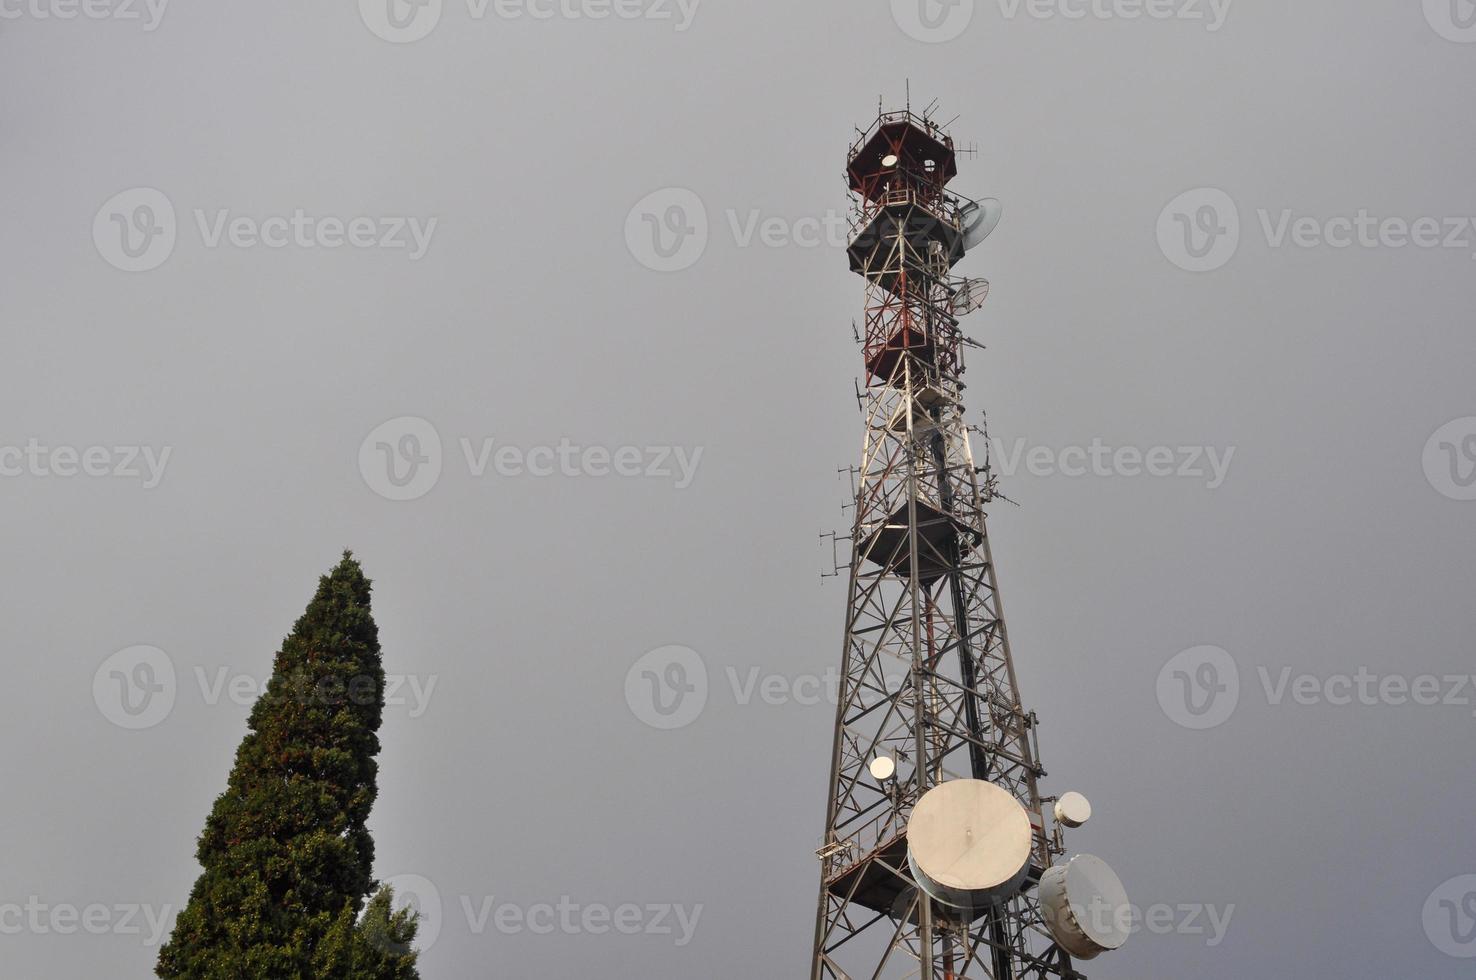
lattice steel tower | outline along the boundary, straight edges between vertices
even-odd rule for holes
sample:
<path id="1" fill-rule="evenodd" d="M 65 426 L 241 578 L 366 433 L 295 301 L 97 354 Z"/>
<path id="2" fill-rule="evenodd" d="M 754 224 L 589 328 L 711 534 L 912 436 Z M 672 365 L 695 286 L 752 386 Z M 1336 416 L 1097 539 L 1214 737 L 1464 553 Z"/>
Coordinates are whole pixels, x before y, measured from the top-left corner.
<path id="1" fill-rule="evenodd" d="M 976 203 L 946 190 L 958 171 L 953 141 L 931 117 L 910 109 L 880 113 L 850 148 L 846 175 L 854 199 L 850 267 L 867 280 L 863 338 L 865 441 L 857 475 L 844 648 L 824 844 L 819 851 L 822 876 L 811 978 L 971 978 L 1080 977 L 1042 912 L 1038 883 L 1064 849 L 1059 823 L 1075 824 L 1071 816 L 1043 811 L 1037 746 L 1034 716 L 1021 705 L 985 523 L 993 482 L 972 453 L 962 404 L 965 339 L 958 319 L 981 303 L 988 283 L 954 277 L 953 267 L 998 221 L 997 202 Z M 947 904 L 932 897 L 909 859 L 908 822 L 920 798 L 943 782 L 980 779 L 1009 792 L 1029 816 L 1028 869 L 1001 900 Z"/>

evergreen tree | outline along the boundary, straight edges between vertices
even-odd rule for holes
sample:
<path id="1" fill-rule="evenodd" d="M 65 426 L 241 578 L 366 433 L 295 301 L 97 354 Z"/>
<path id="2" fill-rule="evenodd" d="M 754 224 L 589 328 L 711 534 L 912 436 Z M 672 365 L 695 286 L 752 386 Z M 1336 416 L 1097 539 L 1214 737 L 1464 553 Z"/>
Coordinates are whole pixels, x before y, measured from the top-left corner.
<path id="1" fill-rule="evenodd" d="M 340 563 L 320 580 L 316 594 L 277 655 L 271 680 L 249 715 L 249 732 L 238 750 L 226 791 L 217 799 L 198 842 L 197 856 L 203 870 L 167 944 L 160 951 L 157 974 L 166 980 L 416 980 L 413 913 L 394 913 L 389 889 L 378 889 L 371 902 L 373 842 L 365 824 L 376 796 L 377 755 L 385 685 L 377 628 L 371 616 L 370 583 L 347 551 Z"/>

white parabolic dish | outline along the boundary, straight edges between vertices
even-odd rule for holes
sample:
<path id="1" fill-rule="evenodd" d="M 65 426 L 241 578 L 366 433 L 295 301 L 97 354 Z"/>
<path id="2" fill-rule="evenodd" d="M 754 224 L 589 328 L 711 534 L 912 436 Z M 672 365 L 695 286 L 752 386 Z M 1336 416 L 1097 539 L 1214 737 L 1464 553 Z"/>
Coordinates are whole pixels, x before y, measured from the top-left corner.
<path id="1" fill-rule="evenodd" d="M 1062 795 L 1055 805 L 1054 810 L 1057 821 L 1068 828 L 1078 828 L 1084 825 L 1090 818 L 1092 814 L 1091 805 L 1085 796 L 1076 792 L 1069 792 Z"/>
<path id="2" fill-rule="evenodd" d="M 1127 894 L 1119 878 L 1105 862 L 1095 856 L 1083 854 L 1047 870 L 1042 876 L 1039 887 L 1041 910 L 1046 924 L 1057 944 L 1078 959 L 1091 959 L 1104 952 L 1120 948 L 1128 937 L 1131 920 Z"/>
<path id="3" fill-rule="evenodd" d="M 912 810 L 907 829 L 909 864 L 919 886 L 936 901 L 960 909 L 979 908 L 1018 893 L 1030 867 L 1032 831 L 1027 811 L 1008 791 L 982 780 L 962 779 L 942 783 L 926 793 Z"/>
<path id="4" fill-rule="evenodd" d="M 969 202 L 960 212 L 964 231 L 962 245 L 966 251 L 971 250 L 989 236 L 999 224 L 1002 217 L 1003 208 L 1001 202 L 993 198 L 988 198 L 978 202 Z"/>

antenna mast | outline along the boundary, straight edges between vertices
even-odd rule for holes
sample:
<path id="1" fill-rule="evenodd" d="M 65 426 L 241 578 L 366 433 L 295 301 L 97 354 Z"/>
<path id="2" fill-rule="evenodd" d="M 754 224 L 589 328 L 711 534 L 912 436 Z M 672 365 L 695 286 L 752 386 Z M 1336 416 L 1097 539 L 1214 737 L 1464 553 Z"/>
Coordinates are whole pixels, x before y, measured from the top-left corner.
<path id="1" fill-rule="evenodd" d="M 848 249 L 850 267 L 867 281 L 862 344 L 866 435 L 856 486 L 841 674 L 821 869 L 811 980 L 1082 978 L 1071 961 L 1120 945 L 1124 937 L 1097 931 L 1085 942 L 1067 908 L 1092 890 L 1082 858 L 1056 865 L 1065 851 L 1062 829 L 1084 821 L 1074 793 L 1069 824 L 1041 795 L 1035 719 L 1021 704 L 985 520 L 994 487 L 972 456 L 962 402 L 963 348 L 959 319 L 984 304 L 988 282 L 956 278 L 951 270 L 1000 220 L 998 201 L 970 202 L 946 189 L 958 170 L 954 142 L 927 110 L 914 113 L 908 108 L 880 114 L 850 148 L 847 171 L 856 235 Z M 1108 868 L 1101 901 L 1120 906 Z M 947 875 L 936 874 L 938 854 L 949 854 Z"/>

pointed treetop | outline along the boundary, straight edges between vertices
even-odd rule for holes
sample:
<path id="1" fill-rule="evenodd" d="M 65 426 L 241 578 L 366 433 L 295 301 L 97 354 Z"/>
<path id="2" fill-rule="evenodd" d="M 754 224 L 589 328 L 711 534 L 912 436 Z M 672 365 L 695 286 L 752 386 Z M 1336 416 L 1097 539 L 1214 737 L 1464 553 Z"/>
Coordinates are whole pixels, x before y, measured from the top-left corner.
<path id="1" fill-rule="evenodd" d="M 330 572 L 330 576 L 336 579 L 351 578 L 363 578 L 362 568 L 359 562 L 353 555 L 352 550 L 344 549 L 340 561 Z"/>
<path id="2" fill-rule="evenodd" d="M 355 605 L 369 605 L 372 581 L 364 575 L 361 565 L 350 550 L 345 549 L 339 562 L 325 575 L 320 578 L 316 600 L 327 599 L 336 595 L 345 596 Z"/>
<path id="3" fill-rule="evenodd" d="M 374 840 L 366 825 L 377 794 L 377 760 L 385 687 L 382 657 L 370 601 L 370 583 L 350 551 L 345 551 L 339 563 L 320 578 L 314 595 L 274 659 L 271 679 L 251 710 L 225 791 L 217 798 L 195 849 L 202 871 L 167 943 L 160 949 L 157 974 L 166 980 L 200 980 L 204 978 L 311 977 L 317 980 L 416 980 L 413 915 L 395 913 L 388 892 L 379 892 L 373 877 Z"/>

